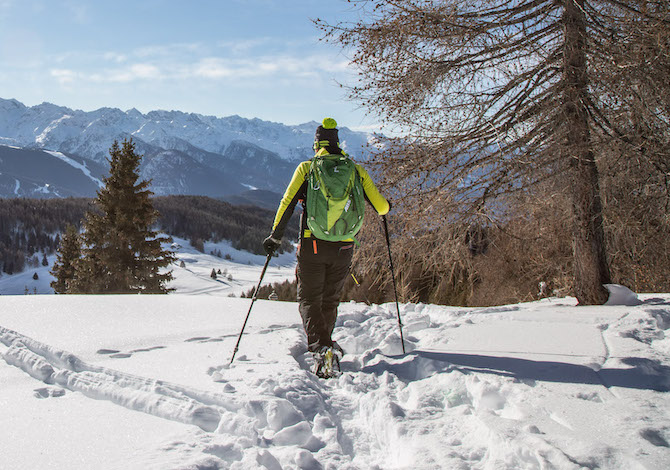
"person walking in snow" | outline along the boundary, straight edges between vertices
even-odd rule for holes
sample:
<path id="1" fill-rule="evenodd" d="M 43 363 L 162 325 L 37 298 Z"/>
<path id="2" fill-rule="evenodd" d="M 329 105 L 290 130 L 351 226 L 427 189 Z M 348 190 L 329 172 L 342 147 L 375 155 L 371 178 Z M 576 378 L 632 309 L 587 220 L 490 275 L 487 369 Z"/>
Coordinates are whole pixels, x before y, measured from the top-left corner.
<path id="1" fill-rule="evenodd" d="M 361 165 L 354 163 L 340 147 L 336 120 L 326 117 L 316 130 L 314 146 L 315 154 L 313 158 L 298 165 L 281 201 L 275 217 L 271 235 L 264 240 L 263 245 L 267 255 L 273 254 L 280 245 L 285 228 L 298 202 L 303 206 L 300 225 L 300 241 L 297 253 L 297 287 L 299 310 L 307 337 L 308 347 L 315 357 L 315 373 L 321 377 L 329 377 L 339 371 L 339 361 L 344 352 L 331 338 L 337 316 L 337 309 L 344 284 L 350 270 L 355 242 L 354 237 L 362 225 L 366 200 L 380 216 L 387 214 L 391 205 L 378 191 L 369 175 Z"/>

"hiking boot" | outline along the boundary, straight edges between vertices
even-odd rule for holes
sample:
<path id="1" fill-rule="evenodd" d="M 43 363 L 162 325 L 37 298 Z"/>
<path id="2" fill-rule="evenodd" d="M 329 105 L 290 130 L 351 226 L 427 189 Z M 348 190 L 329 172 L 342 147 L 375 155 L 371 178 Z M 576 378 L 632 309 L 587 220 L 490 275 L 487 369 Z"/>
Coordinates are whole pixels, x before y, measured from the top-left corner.
<path id="1" fill-rule="evenodd" d="M 337 376 L 340 374 L 340 360 L 339 360 L 341 348 L 337 350 L 332 347 L 322 346 L 317 352 L 313 353 L 315 361 L 314 370 L 315 375 L 321 378 L 329 378 Z"/>

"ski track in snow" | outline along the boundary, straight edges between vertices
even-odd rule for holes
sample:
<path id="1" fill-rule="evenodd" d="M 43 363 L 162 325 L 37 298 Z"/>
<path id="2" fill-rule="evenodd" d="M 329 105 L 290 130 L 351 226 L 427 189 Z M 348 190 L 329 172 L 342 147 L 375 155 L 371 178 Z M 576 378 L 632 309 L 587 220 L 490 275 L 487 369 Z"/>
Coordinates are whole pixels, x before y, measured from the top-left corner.
<path id="1" fill-rule="evenodd" d="M 70 354 L 0 326 L 1 352 L 6 362 L 19 368 L 48 386 L 36 389 L 36 398 L 61 397 L 65 389 L 173 421 L 198 426 L 202 431 L 169 442 L 155 452 L 176 453 L 173 468 L 360 469 L 411 468 L 431 469 L 654 468 L 660 462 L 669 462 L 670 418 L 660 419 L 665 426 L 650 425 L 652 413 L 658 413 L 653 399 L 670 391 L 668 357 L 647 349 L 654 340 L 663 338 L 670 325 L 670 309 L 666 300 L 662 307 L 644 306 L 583 323 L 602 341 L 603 353 L 592 354 L 566 353 L 562 362 L 504 354 L 464 354 L 462 348 L 450 349 L 449 344 L 493 318 L 502 322 L 534 322 L 516 315 L 524 310 L 517 306 L 476 309 L 451 309 L 419 304 L 402 306 L 407 354 L 402 355 L 394 306 L 342 305 L 334 337 L 345 350 L 340 378 L 321 380 L 309 372 L 312 362 L 299 324 L 248 329 L 235 363 L 212 366 L 207 372 L 221 390 L 215 393 L 89 364 Z M 270 335 L 288 346 L 289 355 L 275 360 L 251 358 L 243 344 Z M 605 416 L 634 392 L 649 398 L 648 410 L 641 399 L 609 429 L 599 428 L 593 417 Z M 97 350 L 98 355 L 121 359 L 171 346 L 158 345 L 126 351 L 112 348 Z M 232 346 L 236 335 L 190 337 L 183 341 L 194 346 L 218 341 Z M 637 456 L 618 449 L 617 445 L 636 438 L 644 448 Z M 556 321 L 556 329 L 578 312 L 573 309 Z M 266 364 L 278 362 L 283 366 L 262 371 Z M 637 347 L 646 352 L 637 359 L 633 354 Z M 542 354 L 561 356 L 561 352 L 551 351 Z"/>
<path id="2" fill-rule="evenodd" d="M 48 384 L 55 384 L 65 389 L 80 392 L 91 398 L 108 400 L 127 408 L 148 413 L 160 417 L 188 424 L 193 424 L 207 431 L 214 431 L 221 418 L 221 412 L 218 408 L 235 411 L 240 408 L 227 397 L 204 392 L 154 379 L 140 377 L 103 367 L 90 365 L 70 353 L 49 346 L 2 327 L 0 327 L 0 341 L 8 348 L 3 354 L 6 363 L 20 368 L 34 378 Z"/>

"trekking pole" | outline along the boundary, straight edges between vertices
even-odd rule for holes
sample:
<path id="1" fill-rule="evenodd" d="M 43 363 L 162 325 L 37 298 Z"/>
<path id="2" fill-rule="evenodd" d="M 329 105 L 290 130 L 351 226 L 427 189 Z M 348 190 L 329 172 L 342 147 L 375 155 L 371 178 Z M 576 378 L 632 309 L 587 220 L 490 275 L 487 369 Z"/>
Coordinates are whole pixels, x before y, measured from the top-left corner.
<path id="1" fill-rule="evenodd" d="M 231 365 L 233 362 L 236 354 L 238 350 L 241 339 L 252 309 L 253 305 L 257 298 L 259 293 L 262 281 L 270 261 L 272 257 L 272 252 L 267 257 L 257 286 L 254 292 L 251 304 L 248 311 L 236 344 L 234 349 L 230 363 Z"/>
<path id="2" fill-rule="evenodd" d="M 389 259 L 389 264 L 391 272 L 397 312 L 398 322 L 400 332 L 400 336 L 402 345 L 403 354 L 406 354 L 405 349 L 401 318 L 400 314 L 397 291 L 395 279 L 393 263 L 391 251 L 389 234 L 387 220 L 385 214 L 382 217 L 385 234 L 387 244 Z"/>

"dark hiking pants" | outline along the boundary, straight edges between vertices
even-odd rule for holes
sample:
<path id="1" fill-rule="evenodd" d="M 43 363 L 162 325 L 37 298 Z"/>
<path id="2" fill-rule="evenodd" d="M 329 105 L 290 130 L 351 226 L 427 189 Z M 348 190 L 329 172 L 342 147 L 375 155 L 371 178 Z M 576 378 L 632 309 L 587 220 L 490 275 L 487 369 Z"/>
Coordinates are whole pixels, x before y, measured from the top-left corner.
<path id="1" fill-rule="evenodd" d="M 303 239 L 298 253 L 297 274 L 297 290 L 300 314 L 307 337 L 308 346 L 310 351 L 314 352 L 323 346 L 333 346 L 331 337 L 337 317 L 337 309 L 343 287 L 350 269 L 353 252 L 353 243 L 318 241 L 312 238 Z"/>

